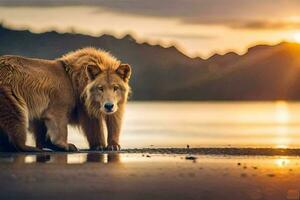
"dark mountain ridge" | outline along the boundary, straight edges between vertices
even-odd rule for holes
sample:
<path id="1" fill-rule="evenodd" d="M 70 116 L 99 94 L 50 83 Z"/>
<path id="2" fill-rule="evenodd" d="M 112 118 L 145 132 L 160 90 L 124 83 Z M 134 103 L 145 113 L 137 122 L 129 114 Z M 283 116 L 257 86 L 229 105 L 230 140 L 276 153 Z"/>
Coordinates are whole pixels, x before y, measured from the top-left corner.
<path id="1" fill-rule="evenodd" d="M 222 55 L 214 55 L 208 59 L 194 58 L 190 58 L 182 53 L 174 47 L 165 48 L 158 45 L 151 45 L 147 43 L 137 43 L 135 39 L 129 35 L 119 38 L 106 34 L 98 37 L 72 33 L 59 33 L 52 31 L 39 34 L 33 33 L 27 30 L 13 30 L 0 26 L 0 55 L 11 54 L 49 59 L 57 58 L 69 51 L 88 46 L 91 46 L 109 51 L 114 55 L 124 62 L 131 64 L 133 70 L 133 74 L 131 82 L 133 93 L 132 99 L 137 100 L 274 100 L 278 99 L 295 100 L 300 99 L 300 45 L 298 44 L 284 42 L 274 46 L 260 45 L 249 48 L 248 52 L 242 56 L 232 52 Z"/>

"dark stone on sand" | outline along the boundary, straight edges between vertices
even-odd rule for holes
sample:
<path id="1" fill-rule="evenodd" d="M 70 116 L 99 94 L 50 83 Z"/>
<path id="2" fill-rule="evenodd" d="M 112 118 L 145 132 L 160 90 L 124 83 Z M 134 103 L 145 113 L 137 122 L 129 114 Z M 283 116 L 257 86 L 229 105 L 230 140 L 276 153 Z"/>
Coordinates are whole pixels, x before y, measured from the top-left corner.
<path id="1" fill-rule="evenodd" d="M 277 175 L 273 174 L 267 174 L 268 177 L 275 177 Z"/>
<path id="2" fill-rule="evenodd" d="M 186 156 L 185 159 L 188 160 L 196 160 L 198 158 L 194 156 Z"/>

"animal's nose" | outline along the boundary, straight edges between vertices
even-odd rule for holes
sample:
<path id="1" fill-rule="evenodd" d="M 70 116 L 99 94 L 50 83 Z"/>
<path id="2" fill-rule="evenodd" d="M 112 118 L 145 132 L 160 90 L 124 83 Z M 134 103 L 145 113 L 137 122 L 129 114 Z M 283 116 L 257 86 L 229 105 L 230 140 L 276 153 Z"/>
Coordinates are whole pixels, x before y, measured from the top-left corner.
<path id="1" fill-rule="evenodd" d="M 104 107 L 107 111 L 112 111 L 112 110 L 114 106 L 114 104 L 112 103 L 106 103 L 105 102 Z"/>

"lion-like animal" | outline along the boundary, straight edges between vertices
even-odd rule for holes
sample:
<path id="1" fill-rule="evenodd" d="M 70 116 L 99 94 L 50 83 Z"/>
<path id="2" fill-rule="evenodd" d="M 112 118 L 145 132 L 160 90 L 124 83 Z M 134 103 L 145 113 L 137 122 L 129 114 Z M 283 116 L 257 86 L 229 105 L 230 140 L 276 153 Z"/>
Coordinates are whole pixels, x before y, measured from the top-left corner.
<path id="1" fill-rule="evenodd" d="M 95 150 L 101 150 L 106 147 L 110 150 L 116 150 L 120 149 L 119 141 L 122 119 L 130 88 L 128 83 L 131 73 L 131 67 L 127 64 L 123 64 L 117 59 L 107 52 L 93 48 L 85 48 L 69 53 L 55 60 L 48 60 L 27 58 L 18 56 L 6 55 L 0 57 L 0 145 L 4 150 L 29 151 L 41 151 L 42 148 L 49 148 L 61 151 L 77 151 L 75 145 L 67 143 L 67 124 L 78 126 L 86 136 L 90 149 Z M 26 130 L 31 130 L 34 134 L 36 142 L 36 147 L 26 146 Z M 104 131 L 107 130 L 107 141 L 105 141 Z"/>

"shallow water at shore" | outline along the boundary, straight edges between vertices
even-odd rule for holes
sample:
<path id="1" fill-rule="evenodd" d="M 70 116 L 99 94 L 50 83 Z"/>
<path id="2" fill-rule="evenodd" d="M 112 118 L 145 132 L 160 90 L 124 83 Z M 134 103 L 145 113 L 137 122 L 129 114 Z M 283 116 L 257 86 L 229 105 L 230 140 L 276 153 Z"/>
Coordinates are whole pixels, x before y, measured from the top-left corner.
<path id="1" fill-rule="evenodd" d="M 300 183 L 300 156 L 268 156 L 214 155 L 159 153 L 143 151 L 145 152 L 127 153 L 107 152 L 59 153 L 25 154 L 0 154 L 0 178 L 2 185 L 0 193 L 0 199 L 81 199 L 85 198 L 90 199 L 200 199 L 270 199 L 274 200 L 291 199 L 299 199 Z"/>

